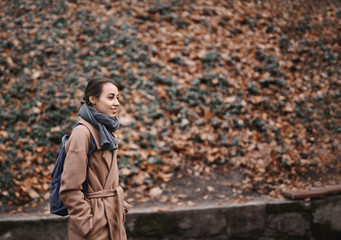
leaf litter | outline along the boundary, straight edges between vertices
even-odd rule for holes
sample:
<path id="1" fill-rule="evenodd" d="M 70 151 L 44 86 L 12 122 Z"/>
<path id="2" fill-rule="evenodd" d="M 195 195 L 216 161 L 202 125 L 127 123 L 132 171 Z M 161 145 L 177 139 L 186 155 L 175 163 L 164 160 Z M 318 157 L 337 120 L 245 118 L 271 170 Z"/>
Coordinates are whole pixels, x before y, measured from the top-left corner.
<path id="1" fill-rule="evenodd" d="M 254 2 L 236 1 L 168 1 L 136 1 L 122 2 L 100 1 L 61 1 L 50 3 L 39 1 L 14 1 L 1 8 L 0 54 L 1 88 L 0 168 L 1 206 L 35 204 L 48 200 L 50 174 L 60 147 L 61 136 L 69 132 L 75 120 L 87 79 L 97 75 L 109 76 L 118 83 L 122 95 L 120 112 L 121 126 L 117 134 L 120 141 L 119 155 L 120 179 L 129 200 L 139 206 L 166 204 L 175 207 L 216 200 L 219 204 L 224 201 L 239 202 L 248 201 L 258 197 L 283 198 L 282 189 L 309 189 L 313 187 L 340 183 L 341 84 L 340 75 L 340 5 L 332 1 L 311 3 L 305 1 L 277 2 L 275 6 L 268 1 Z"/>

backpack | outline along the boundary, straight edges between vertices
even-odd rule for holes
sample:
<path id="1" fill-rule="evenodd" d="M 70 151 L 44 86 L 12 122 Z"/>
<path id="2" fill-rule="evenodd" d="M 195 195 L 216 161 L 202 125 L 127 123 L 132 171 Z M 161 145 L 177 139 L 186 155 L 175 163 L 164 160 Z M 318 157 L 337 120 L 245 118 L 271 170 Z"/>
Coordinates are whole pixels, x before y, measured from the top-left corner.
<path id="1" fill-rule="evenodd" d="M 57 159 L 55 166 L 51 175 L 52 179 L 50 186 L 50 213 L 62 216 L 68 215 L 67 209 L 60 199 L 59 193 L 61 182 L 61 178 L 63 171 L 64 162 L 66 157 L 65 146 L 69 135 L 64 135 L 62 138 L 62 147 Z M 86 197 L 88 193 L 88 174 L 90 163 L 90 159 L 91 155 L 96 149 L 96 144 L 92 136 L 90 136 L 91 140 L 91 148 L 88 154 L 88 160 L 86 178 L 82 185 L 83 186 L 82 191 Z M 80 124 L 81 123 L 77 123 L 72 130 Z"/>

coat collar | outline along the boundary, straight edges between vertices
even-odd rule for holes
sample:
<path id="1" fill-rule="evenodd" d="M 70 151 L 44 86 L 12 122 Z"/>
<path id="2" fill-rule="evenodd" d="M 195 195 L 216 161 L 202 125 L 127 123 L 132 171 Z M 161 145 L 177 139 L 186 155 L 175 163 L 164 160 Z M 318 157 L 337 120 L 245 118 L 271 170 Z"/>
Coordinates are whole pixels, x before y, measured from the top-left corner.
<path id="1" fill-rule="evenodd" d="M 95 141 L 97 149 L 101 149 L 100 141 L 100 137 L 99 130 L 90 123 L 85 120 L 81 117 L 79 115 L 78 120 L 78 122 L 87 127 L 89 130 L 92 136 Z"/>

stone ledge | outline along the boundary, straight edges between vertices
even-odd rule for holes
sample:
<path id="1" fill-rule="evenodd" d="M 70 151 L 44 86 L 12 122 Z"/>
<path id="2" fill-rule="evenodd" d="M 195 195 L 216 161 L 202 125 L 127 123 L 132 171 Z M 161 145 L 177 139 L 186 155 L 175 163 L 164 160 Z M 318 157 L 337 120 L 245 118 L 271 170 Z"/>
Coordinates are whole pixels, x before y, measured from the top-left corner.
<path id="1" fill-rule="evenodd" d="M 188 208 L 181 208 L 168 211 L 153 211 L 149 209 L 136 209 L 127 214 L 126 227 L 128 238 L 133 240 L 152 239 L 176 240 L 185 239 L 227 239 L 234 240 L 241 239 L 274 240 L 279 239 L 283 240 L 290 239 L 337 240 L 341 239 L 341 222 L 339 216 L 341 216 L 341 194 L 308 202 L 301 200 L 282 200 L 233 204 L 225 204 L 218 207 L 214 205 L 199 206 Z M 19 239 L 37 240 L 44 239 L 67 239 L 67 218 L 55 216 L 13 216 L 0 218 L 0 240 Z"/>

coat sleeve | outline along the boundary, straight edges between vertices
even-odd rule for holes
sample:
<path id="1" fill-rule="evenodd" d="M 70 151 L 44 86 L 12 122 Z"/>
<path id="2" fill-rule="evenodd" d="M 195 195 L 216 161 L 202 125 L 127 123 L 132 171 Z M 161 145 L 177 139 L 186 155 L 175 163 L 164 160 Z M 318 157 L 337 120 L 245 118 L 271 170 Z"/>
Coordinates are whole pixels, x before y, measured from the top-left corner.
<path id="1" fill-rule="evenodd" d="M 89 232 L 92 227 L 92 214 L 90 206 L 87 200 L 86 200 L 82 191 L 82 184 L 86 178 L 86 174 L 88 159 L 88 153 L 91 147 L 90 132 L 85 126 L 80 125 L 74 128 L 66 146 L 66 158 L 64 164 L 64 168 L 61 180 L 60 195 L 62 201 L 68 210 L 70 225 L 84 237 Z"/>

